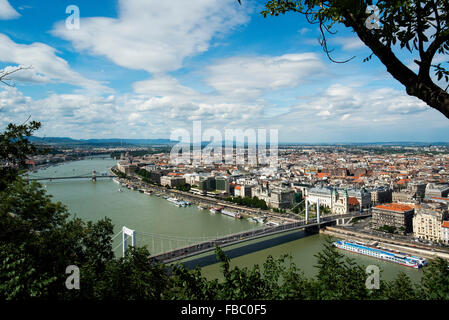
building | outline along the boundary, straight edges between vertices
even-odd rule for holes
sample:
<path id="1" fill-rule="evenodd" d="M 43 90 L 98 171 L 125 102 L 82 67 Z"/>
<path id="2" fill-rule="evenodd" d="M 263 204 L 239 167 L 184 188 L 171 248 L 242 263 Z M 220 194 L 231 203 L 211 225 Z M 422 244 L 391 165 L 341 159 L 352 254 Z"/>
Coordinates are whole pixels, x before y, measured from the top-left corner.
<path id="1" fill-rule="evenodd" d="M 224 191 L 224 192 L 229 194 L 230 190 L 230 187 L 229 178 L 221 176 L 219 176 L 215 178 L 215 182 L 216 190 L 220 191 Z"/>
<path id="2" fill-rule="evenodd" d="M 239 185 L 235 185 L 234 190 L 234 196 L 237 197 L 243 197 L 242 194 L 241 189 L 243 188 Z"/>
<path id="3" fill-rule="evenodd" d="M 316 204 L 319 199 L 320 206 L 323 206 L 329 208 L 332 214 L 342 214 L 347 213 L 350 211 L 365 209 L 371 207 L 371 193 L 363 189 L 358 190 L 356 189 L 337 189 L 330 187 L 326 187 L 322 188 L 312 188 L 307 191 L 307 199 L 310 204 Z"/>
<path id="4" fill-rule="evenodd" d="M 198 189 L 205 191 L 211 191 L 216 190 L 216 182 L 215 177 L 209 176 L 200 176 L 199 179 L 198 185 Z"/>
<path id="5" fill-rule="evenodd" d="M 386 187 L 379 187 L 374 189 L 369 190 L 369 191 L 371 195 L 371 205 L 374 206 L 385 203 L 390 203 L 393 201 L 392 198 L 392 190 Z"/>
<path id="6" fill-rule="evenodd" d="M 119 161 L 117 164 L 117 169 L 123 173 L 127 175 L 133 175 L 137 168 L 137 165 L 128 163 L 128 162 L 123 161 Z"/>
<path id="7" fill-rule="evenodd" d="M 429 183 L 426 187 L 425 192 L 425 196 L 426 198 L 437 197 L 448 197 L 449 193 L 449 185 L 445 184 L 440 184 Z"/>
<path id="8" fill-rule="evenodd" d="M 157 170 L 156 169 L 156 165 L 154 164 L 148 164 L 145 166 L 145 170 L 149 172 Z"/>
<path id="9" fill-rule="evenodd" d="M 269 200 L 270 201 L 266 204 L 273 208 L 280 209 L 284 209 L 289 208 L 293 205 L 295 196 L 295 192 L 292 190 L 282 189 L 284 190 L 275 190 L 271 191 Z"/>
<path id="10" fill-rule="evenodd" d="M 332 193 L 332 199 L 331 204 L 332 204 L 331 208 L 331 212 L 335 214 L 345 214 L 349 212 L 349 197 L 347 192 L 346 190 L 343 196 L 344 197 L 340 197 L 339 193 L 334 189 Z M 321 206 L 321 201 L 320 204 Z"/>
<path id="11" fill-rule="evenodd" d="M 443 222 L 441 226 L 441 242 L 447 245 L 449 245 L 449 221 L 443 221 Z"/>
<path id="12" fill-rule="evenodd" d="M 413 196 L 410 192 L 406 190 L 407 191 L 396 191 L 392 193 L 392 202 L 410 203 L 414 203 L 415 201 L 414 197 Z"/>
<path id="13" fill-rule="evenodd" d="M 440 203 L 442 203 L 448 206 L 449 209 L 449 198 L 435 197 L 431 197 L 429 200 L 433 202 Z"/>
<path id="14" fill-rule="evenodd" d="M 198 186 L 200 177 L 198 174 L 194 173 L 188 173 L 190 174 L 185 174 L 184 177 L 186 179 L 186 183 L 190 184 L 192 186 Z"/>
<path id="15" fill-rule="evenodd" d="M 163 186 L 176 187 L 176 186 L 185 184 L 186 182 L 185 178 L 180 176 L 162 176 L 160 179 L 160 184 Z"/>
<path id="16" fill-rule="evenodd" d="M 392 202 L 413 203 L 418 203 L 424 198 L 426 190 L 426 184 L 420 183 L 410 183 L 412 184 L 408 184 L 406 189 L 400 191 L 396 191 L 392 193 Z"/>
<path id="17" fill-rule="evenodd" d="M 243 197 L 247 197 L 252 198 L 252 192 L 254 185 L 249 185 L 245 184 L 247 185 L 241 185 L 241 196 Z"/>
<path id="18" fill-rule="evenodd" d="M 436 242 L 440 241 L 442 236 L 441 229 L 442 224 L 444 220 L 447 220 L 447 214 L 448 214 L 446 206 L 444 204 L 435 203 L 425 204 L 415 207 L 415 214 L 413 218 L 413 233 L 415 238 Z"/>
<path id="19" fill-rule="evenodd" d="M 293 190 L 285 189 L 272 189 L 260 185 L 256 187 L 251 187 L 249 186 L 253 193 L 253 196 L 265 201 L 267 205 L 272 208 L 281 209 L 289 208 L 293 205 L 295 196 L 295 192 Z"/>
<path id="20" fill-rule="evenodd" d="M 355 197 L 359 203 L 360 207 L 360 209 L 367 209 L 371 207 L 371 193 L 366 190 L 365 188 L 360 188 L 362 189 L 348 189 L 347 192 L 349 197 Z M 343 190 L 339 190 L 340 195 L 343 195 Z"/>
<path id="21" fill-rule="evenodd" d="M 315 188 L 310 188 L 307 192 L 307 201 L 311 204 L 315 204 L 319 201 L 320 205 L 328 208 L 331 209 L 333 205 L 332 200 L 333 202 L 332 195 L 334 189 L 331 187 L 322 187 L 324 188 L 317 187 L 313 187 Z"/>
<path id="22" fill-rule="evenodd" d="M 413 221 L 414 209 L 407 205 L 400 204 L 394 203 L 389 204 L 385 204 L 377 206 L 372 209 L 372 228 L 377 229 L 386 226 L 390 227 L 394 227 L 397 232 L 405 234 L 413 232 Z"/>
<path id="23" fill-rule="evenodd" d="M 161 182 L 161 177 L 165 175 L 166 173 L 166 171 L 161 171 L 155 170 L 157 171 L 151 171 L 150 174 L 149 178 L 156 183 L 160 184 Z"/>
<path id="24" fill-rule="evenodd" d="M 413 183 L 409 185 L 410 192 L 413 194 L 414 199 L 418 200 L 422 200 L 425 196 L 426 188 L 427 184 L 423 183 Z"/>

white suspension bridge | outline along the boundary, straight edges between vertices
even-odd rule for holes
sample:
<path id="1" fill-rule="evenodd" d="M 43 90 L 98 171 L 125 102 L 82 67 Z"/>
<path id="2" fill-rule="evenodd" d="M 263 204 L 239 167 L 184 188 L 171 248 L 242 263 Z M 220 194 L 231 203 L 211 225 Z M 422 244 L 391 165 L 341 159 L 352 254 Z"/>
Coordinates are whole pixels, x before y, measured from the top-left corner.
<path id="1" fill-rule="evenodd" d="M 320 216 L 319 204 L 318 202 L 316 217 L 309 218 L 308 204 L 306 201 L 305 212 L 305 219 L 273 226 L 263 226 L 237 233 L 224 235 L 196 237 L 190 237 L 175 235 L 160 234 L 134 230 L 124 227 L 118 233 L 114 235 L 113 239 L 117 239 L 119 235 L 122 235 L 120 243 L 114 247 L 114 252 L 120 248 L 123 256 L 125 255 L 128 245 L 137 246 L 137 238 L 141 242 L 146 244 L 151 254 L 151 260 L 163 263 L 168 263 L 183 259 L 214 250 L 216 246 L 224 247 L 256 239 L 302 229 L 317 231 L 321 226 L 337 222 L 338 223 L 343 222 L 358 217 L 367 217 L 372 214 L 369 212 L 355 212 L 338 215 L 334 215 Z M 129 244 L 129 238 L 132 240 Z"/>

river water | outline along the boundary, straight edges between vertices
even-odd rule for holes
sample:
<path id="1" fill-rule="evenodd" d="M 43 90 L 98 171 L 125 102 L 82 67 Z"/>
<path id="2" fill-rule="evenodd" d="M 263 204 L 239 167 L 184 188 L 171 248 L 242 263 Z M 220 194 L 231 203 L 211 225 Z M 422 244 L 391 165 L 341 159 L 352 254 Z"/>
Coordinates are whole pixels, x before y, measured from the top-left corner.
<path id="1" fill-rule="evenodd" d="M 100 178 L 94 183 L 89 179 L 45 180 L 41 182 L 55 201 L 60 201 L 68 207 L 71 214 L 85 220 L 95 221 L 108 216 L 114 225 L 114 234 L 118 233 L 123 226 L 137 231 L 137 245 L 147 245 L 152 254 L 183 246 L 206 237 L 210 238 L 260 227 L 258 224 L 244 220 L 236 220 L 226 216 L 214 214 L 193 205 L 188 207 L 178 207 L 162 198 L 121 187 L 110 178 Z M 279 237 L 274 236 L 247 242 L 225 248 L 225 252 L 231 257 L 231 265 L 251 267 L 255 264 L 262 265 L 268 256 L 278 257 L 283 254 L 291 254 L 295 263 L 308 275 L 315 274 L 316 255 L 322 248 L 325 239 L 323 235 L 307 235 L 299 230 Z M 66 163 L 42 169 L 35 173 L 30 173 L 30 177 L 66 177 L 84 175 L 96 170 L 98 176 L 116 164 L 116 160 L 95 158 Z M 422 270 L 417 270 L 348 252 L 343 253 L 362 265 L 376 265 L 380 267 L 383 279 L 392 279 L 402 270 L 414 281 L 418 281 L 422 275 Z M 204 276 L 208 278 L 221 278 L 219 265 L 216 261 L 213 253 L 198 256 L 185 261 L 188 266 L 200 265 Z M 113 246 L 117 255 L 121 255 L 121 235 L 114 239 Z M 119 187 L 124 192 L 119 192 Z"/>

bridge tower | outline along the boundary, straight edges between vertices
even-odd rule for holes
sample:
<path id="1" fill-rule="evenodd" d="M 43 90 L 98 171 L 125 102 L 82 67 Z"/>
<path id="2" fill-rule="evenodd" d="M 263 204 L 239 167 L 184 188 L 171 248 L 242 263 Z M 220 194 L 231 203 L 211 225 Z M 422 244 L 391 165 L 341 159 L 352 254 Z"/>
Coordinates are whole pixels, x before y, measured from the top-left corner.
<path id="1" fill-rule="evenodd" d="M 136 245 L 136 231 L 134 230 L 132 230 L 124 226 L 123 225 L 122 232 L 122 241 L 123 245 L 122 247 L 123 257 L 124 257 L 126 252 L 127 246 L 127 236 L 131 236 L 132 237 L 132 241 L 131 246 L 135 247 Z"/>
<path id="2" fill-rule="evenodd" d="M 96 172 L 94 169 L 92 172 L 92 181 L 95 182 L 96 182 Z"/>
<path id="3" fill-rule="evenodd" d="M 319 225 L 320 221 L 320 206 L 319 197 L 317 200 L 317 222 Z"/>
<path id="4" fill-rule="evenodd" d="M 309 209 L 308 200 L 306 196 L 305 201 L 305 220 L 307 224 L 309 213 Z"/>

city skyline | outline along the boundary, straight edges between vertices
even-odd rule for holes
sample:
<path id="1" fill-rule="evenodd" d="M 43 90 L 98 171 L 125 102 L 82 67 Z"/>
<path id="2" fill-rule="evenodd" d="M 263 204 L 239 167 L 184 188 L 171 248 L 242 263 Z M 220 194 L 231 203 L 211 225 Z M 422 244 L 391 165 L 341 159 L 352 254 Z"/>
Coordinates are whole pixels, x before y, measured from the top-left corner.
<path id="1" fill-rule="evenodd" d="M 3 86 L 0 90 L 0 126 L 4 127 L 10 122 L 21 123 L 29 117 L 44 124 L 38 136 L 67 137 L 78 139 L 107 138 L 136 138 L 159 139 L 169 138 L 172 130 L 179 128 L 191 129 L 192 121 L 202 120 L 205 128 L 279 129 L 279 143 L 361 143 L 391 141 L 414 141 L 419 142 L 448 141 L 449 125 L 447 118 L 421 101 L 406 94 L 405 89 L 390 76 L 375 56 L 370 62 L 361 62 L 371 53 L 352 33 L 343 29 L 329 39 L 329 45 L 334 48 L 333 57 L 339 60 L 357 56 L 347 64 L 335 64 L 329 61 L 318 43 L 319 28 L 290 13 L 282 17 L 262 17 L 263 2 L 243 1 L 241 6 L 235 1 L 179 1 L 162 4 L 157 1 L 116 1 L 114 7 L 86 1 L 77 1 L 81 19 L 79 29 L 71 30 L 66 25 L 68 3 L 41 3 L 37 6 L 19 0 L 0 2 L 0 53 L 1 69 L 21 65 L 34 67 L 15 73 L 13 79 L 14 87 Z M 437 55 L 434 60 L 442 63 L 444 56 Z M 408 66 L 415 70 L 412 58 Z"/>

